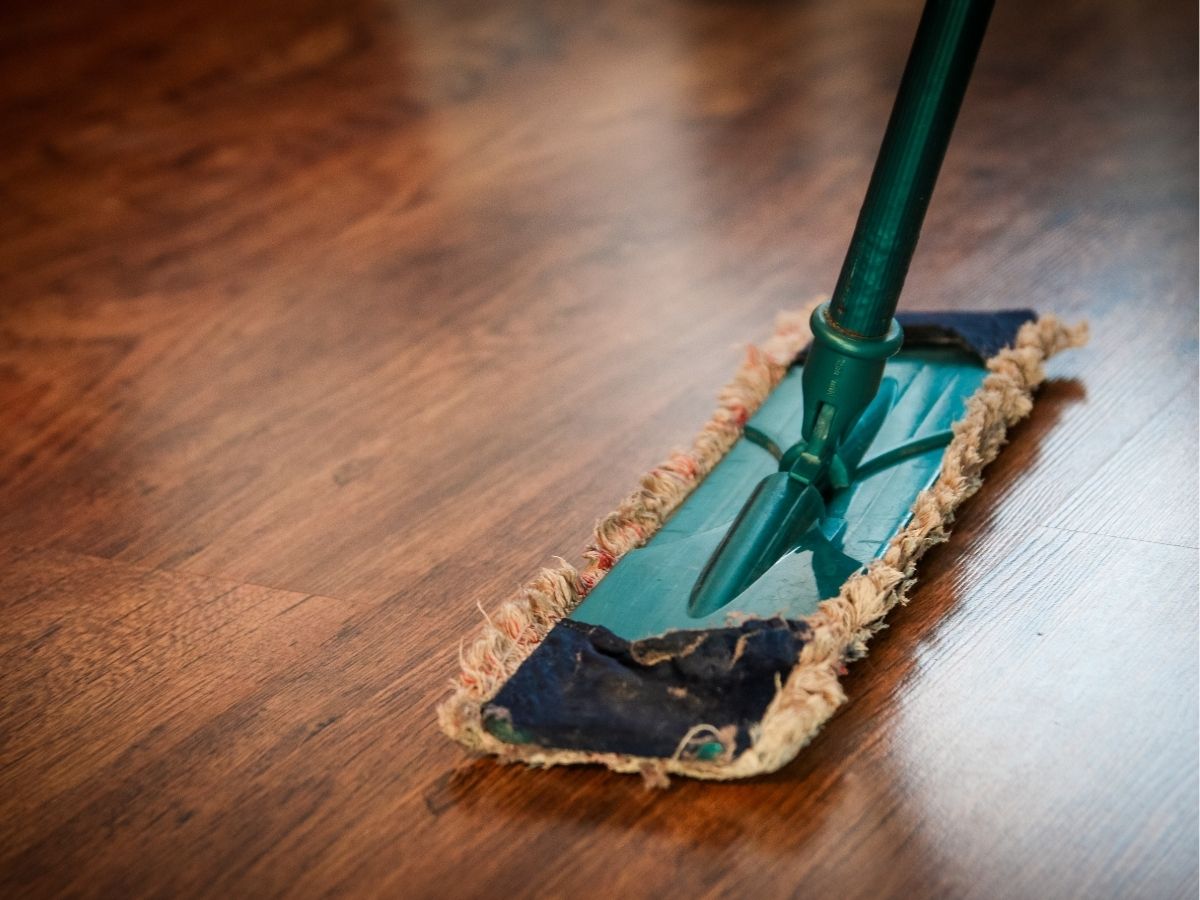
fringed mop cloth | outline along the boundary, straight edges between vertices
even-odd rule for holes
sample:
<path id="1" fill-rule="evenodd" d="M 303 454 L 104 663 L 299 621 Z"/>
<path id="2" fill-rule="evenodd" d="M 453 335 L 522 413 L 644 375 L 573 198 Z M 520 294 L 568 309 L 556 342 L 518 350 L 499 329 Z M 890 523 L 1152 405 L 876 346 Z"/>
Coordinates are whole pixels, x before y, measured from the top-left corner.
<path id="1" fill-rule="evenodd" d="M 618 753 L 569 750 L 502 742 L 483 728 L 482 709 L 559 621 L 569 614 L 625 553 L 646 543 L 738 440 L 745 425 L 811 339 L 808 310 L 780 315 L 774 335 L 760 347 L 750 347 L 735 377 L 720 393 L 716 411 L 686 452 L 676 452 L 642 478 L 640 486 L 597 525 L 581 570 L 565 562 L 544 570 L 485 618 L 476 636 L 460 648 L 461 669 L 450 696 L 438 707 L 438 720 L 445 733 L 471 750 L 538 766 L 597 762 L 615 771 L 642 774 L 649 784 L 666 785 L 669 773 L 704 779 L 735 779 L 774 771 L 791 761 L 846 699 L 838 678 L 846 663 L 864 656 L 866 643 L 896 604 L 906 602 L 917 562 L 928 548 L 947 539 L 956 508 L 980 488 L 982 469 L 996 457 L 1005 442 L 1007 429 L 1031 413 L 1033 392 L 1045 380 L 1044 362 L 1056 353 L 1087 342 L 1087 324 L 1067 326 L 1050 314 L 1021 324 L 1014 342 L 986 360 L 989 374 L 968 401 L 965 415 L 955 423 L 936 483 L 916 498 L 909 523 L 893 538 L 884 554 L 844 583 L 838 595 L 821 603 L 815 614 L 801 620 L 808 631 L 790 674 L 780 681 L 746 751 L 716 759 L 641 757 Z M 688 734 L 680 744 L 681 749 L 696 736 Z"/>

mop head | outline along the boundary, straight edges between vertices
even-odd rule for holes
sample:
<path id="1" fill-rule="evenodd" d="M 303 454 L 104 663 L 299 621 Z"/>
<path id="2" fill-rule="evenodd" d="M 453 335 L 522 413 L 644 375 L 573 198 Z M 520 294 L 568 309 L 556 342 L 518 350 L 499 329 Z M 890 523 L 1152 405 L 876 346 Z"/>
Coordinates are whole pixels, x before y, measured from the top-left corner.
<path id="1" fill-rule="evenodd" d="M 1044 381 L 1044 362 L 1055 353 L 1087 342 L 1087 325 L 1065 326 L 1057 318 L 1020 310 L 994 314 L 924 313 L 901 317 L 908 342 L 914 335 L 930 344 L 960 344 L 985 361 L 987 373 L 952 426 L 954 436 L 942 454 L 936 479 L 916 497 L 907 520 L 877 557 L 842 583 L 840 590 L 804 617 L 731 617 L 722 627 L 674 631 L 630 642 L 603 627 L 566 618 L 629 551 L 644 546 L 737 443 L 746 424 L 782 380 L 810 342 L 809 311 L 781 315 L 774 335 L 759 348 L 751 347 L 732 382 L 719 394 L 719 406 L 687 452 L 677 452 L 642 478 L 640 487 L 597 525 L 582 570 L 566 563 L 545 569 L 485 619 L 477 634 L 460 647 L 461 671 L 437 714 L 443 731 L 473 751 L 538 766 L 590 763 L 644 776 L 648 784 L 666 785 L 669 773 L 704 779 L 735 779 L 776 771 L 794 758 L 846 698 L 838 679 L 846 664 L 865 655 L 865 644 L 894 605 L 906 602 L 918 560 L 928 547 L 947 539 L 956 507 L 980 487 L 982 469 L 1000 453 L 1008 428 L 1031 413 L 1033 392 Z"/>

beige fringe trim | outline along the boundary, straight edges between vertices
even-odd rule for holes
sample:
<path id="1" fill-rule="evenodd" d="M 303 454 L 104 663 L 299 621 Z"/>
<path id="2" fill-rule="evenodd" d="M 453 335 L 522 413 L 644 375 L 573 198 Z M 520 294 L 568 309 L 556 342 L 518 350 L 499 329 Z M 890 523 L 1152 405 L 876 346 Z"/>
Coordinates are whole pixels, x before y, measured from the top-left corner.
<path id="1" fill-rule="evenodd" d="M 1063 349 L 1084 345 L 1089 337 L 1086 323 L 1068 327 L 1051 315 L 1021 326 L 1014 347 L 1004 349 L 986 363 L 990 373 L 968 402 L 964 417 L 954 424 L 955 437 L 944 453 L 939 480 L 916 499 L 910 524 L 893 538 L 885 554 L 844 584 L 839 595 L 824 602 L 807 620 L 812 632 L 793 669 L 765 713 L 749 748 L 736 757 L 708 762 L 553 749 L 506 744 L 483 729 L 480 711 L 556 623 L 567 615 L 626 552 L 645 543 L 737 441 L 744 425 L 786 373 L 790 361 L 811 339 L 808 310 L 780 315 L 774 335 L 760 348 L 750 347 L 732 382 L 721 391 L 717 410 L 687 452 L 677 452 L 642 478 L 641 486 L 597 525 L 581 571 L 560 559 L 558 568 L 547 568 L 489 616 L 475 639 L 459 649 L 461 669 L 452 693 L 437 709 L 442 731 L 470 749 L 533 765 L 599 763 L 619 772 L 641 772 L 649 785 L 666 786 L 668 773 L 706 779 L 733 779 L 775 771 L 792 760 L 846 698 L 837 678 L 845 662 L 864 656 L 866 643 L 891 608 L 906 601 L 918 559 L 931 546 L 947 539 L 956 507 L 980 488 L 982 469 L 998 455 L 1008 428 L 1031 412 L 1033 391 L 1044 381 L 1044 361 Z"/>

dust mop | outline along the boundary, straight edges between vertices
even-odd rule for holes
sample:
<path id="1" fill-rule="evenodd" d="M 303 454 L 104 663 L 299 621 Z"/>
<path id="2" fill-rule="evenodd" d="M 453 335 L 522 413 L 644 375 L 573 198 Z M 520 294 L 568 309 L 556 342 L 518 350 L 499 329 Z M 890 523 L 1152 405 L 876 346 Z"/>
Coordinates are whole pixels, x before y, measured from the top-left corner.
<path id="1" fill-rule="evenodd" d="M 598 524 L 582 570 L 565 563 L 538 576 L 487 618 L 478 635 L 461 646 L 461 672 L 438 714 L 443 729 L 470 749 L 536 765 L 599 763 L 662 783 L 668 773 L 726 780 L 773 771 L 790 761 L 845 699 L 838 679 L 894 605 L 905 601 L 919 556 L 947 537 L 955 508 L 979 488 L 981 470 L 1000 452 L 1007 428 L 1028 414 L 1048 356 L 1086 341 L 1086 330 L 1028 310 L 895 314 L 927 206 L 990 15 L 992 0 L 929 0 L 924 11 L 845 262 L 831 299 L 806 313 L 783 315 L 773 338 L 750 353 L 689 451 L 674 454 L 643 478 L 640 488 Z"/>

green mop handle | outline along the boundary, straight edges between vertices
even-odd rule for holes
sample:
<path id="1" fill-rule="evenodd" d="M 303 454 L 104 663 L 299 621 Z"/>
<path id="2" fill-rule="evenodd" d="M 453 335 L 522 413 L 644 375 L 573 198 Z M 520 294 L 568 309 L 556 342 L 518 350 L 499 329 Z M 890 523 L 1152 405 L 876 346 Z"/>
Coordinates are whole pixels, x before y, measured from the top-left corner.
<path id="1" fill-rule="evenodd" d="M 898 350 L 903 338 L 894 314 L 930 199 L 995 0 L 927 0 L 860 214 L 832 299 L 813 314 L 814 343 L 804 369 L 805 407 L 804 435 L 810 463 L 795 474 L 803 480 L 816 480 L 879 388 L 885 361 Z"/>
<path id="2" fill-rule="evenodd" d="M 828 317 L 841 330 L 863 338 L 881 338 L 887 333 L 919 236 L 920 230 L 993 7 L 993 0 L 930 0 L 925 7 L 855 230 L 833 297 Z"/>

